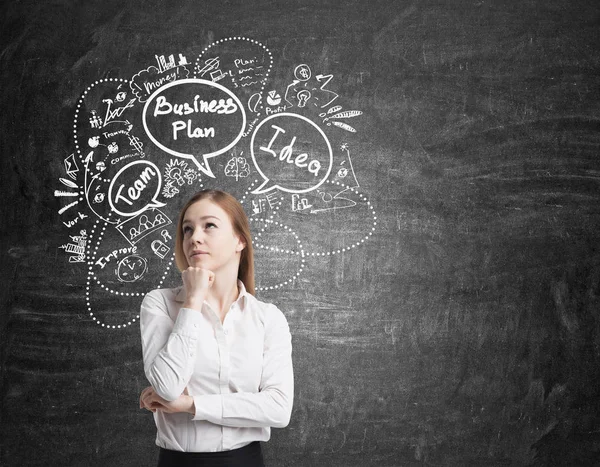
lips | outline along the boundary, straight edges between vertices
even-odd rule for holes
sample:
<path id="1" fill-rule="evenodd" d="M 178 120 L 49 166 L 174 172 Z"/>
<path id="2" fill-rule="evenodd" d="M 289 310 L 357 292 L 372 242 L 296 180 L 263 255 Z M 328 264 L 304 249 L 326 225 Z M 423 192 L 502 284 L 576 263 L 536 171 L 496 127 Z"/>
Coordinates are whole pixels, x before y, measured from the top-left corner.
<path id="1" fill-rule="evenodd" d="M 204 251 L 198 250 L 196 250 L 191 253 L 191 257 L 195 257 L 199 256 L 206 255 L 209 253 Z"/>

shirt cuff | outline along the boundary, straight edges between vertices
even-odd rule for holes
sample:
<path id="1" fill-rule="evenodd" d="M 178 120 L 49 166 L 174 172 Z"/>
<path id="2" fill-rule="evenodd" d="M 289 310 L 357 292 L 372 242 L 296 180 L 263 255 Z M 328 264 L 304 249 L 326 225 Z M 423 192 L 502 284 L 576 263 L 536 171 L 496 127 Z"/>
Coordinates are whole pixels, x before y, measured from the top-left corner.
<path id="1" fill-rule="evenodd" d="M 181 308 L 178 315 L 173 328 L 173 332 L 183 336 L 195 338 L 197 337 L 202 319 L 201 312 L 187 308 Z"/>
<path id="2" fill-rule="evenodd" d="M 195 409 L 195 413 L 192 419 L 195 420 L 204 420 L 218 424 L 222 421 L 223 411 L 222 402 L 223 404 L 223 398 L 219 395 L 196 395 L 198 396 L 193 396 Z"/>

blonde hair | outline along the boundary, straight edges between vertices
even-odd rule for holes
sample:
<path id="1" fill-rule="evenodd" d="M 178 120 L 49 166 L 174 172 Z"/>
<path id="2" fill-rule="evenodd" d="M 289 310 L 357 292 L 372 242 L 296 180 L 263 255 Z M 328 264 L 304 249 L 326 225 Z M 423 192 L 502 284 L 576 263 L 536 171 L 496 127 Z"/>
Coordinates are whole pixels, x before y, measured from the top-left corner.
<path id="1" fill-rule="evenodd" d="M 189 267 L 189 265 L 183 250 L 183 229 L 182 225 L 186 211 L 193 204 L 204 199 L 208 199 L 217 205 L 227 213 L 231 222 L 235 234 L 245 243 L 245 247 L 241 252 L 240 261 L 238 271 L 238 279 L 242 281 L 248 293 L 255 295 L 254 264 L 252 241 L 248 218 L 243 208 L 236 198 L 226 192 L 219 190 L 203 190 L 191 197 L 183 207 L 180 213 L 177 225 L 175 244 L 175 258 L 177 266 L 181 272 Z"/>

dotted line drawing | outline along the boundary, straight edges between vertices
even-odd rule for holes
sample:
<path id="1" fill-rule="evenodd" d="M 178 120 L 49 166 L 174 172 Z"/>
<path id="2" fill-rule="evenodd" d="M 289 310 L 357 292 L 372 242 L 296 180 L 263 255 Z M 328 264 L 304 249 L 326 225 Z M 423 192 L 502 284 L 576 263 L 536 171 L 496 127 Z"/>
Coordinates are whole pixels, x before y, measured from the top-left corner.
<path id="1" fill-rule="evenodd" d="M 263 249 L 289 254 L 301 255 L 301 264 L 299 269 L 292 278 L 273 286 L 261 287 L 257 287 L 257 290 L 269 290 L 278 289 L 279 287 L 283 287 L 289 284 L 301 274 L 305 267 L 304 252 L 302 245 L 298 236 L 291 228 L 279 222 L 268 219 L 257 219 L 251 218 L 251 221 L 271 223 L 282 228 L 292 234 L 295 238 L 299 247 L 299 252 L 294 252 L 290 250 L 285 250 L 275 247 L 271 247 L 258 243 L 255 238 L 253 241 L 253 246 Z M 257 238 L 261 236 L 265 229 L 264 227 L 257 235 Z"/>
<path id="2" fill-rule="evenodd" d="M 95 276 L 93 269 L 94 260 L 96 259 L 97 251 L 106 230 L 108 222 L 103 222 L 102 228 L 98 236 L 94 250 L 90 258 L 89 254 L 89 250 L 91 247 L 94 234 L 100 223 L 100 219 L 97 219 L 90 233 L 90 240 L 88 243 L 88 249 L 87 256 L 90 260 L 88 262 L 89 268 L 86 283 L 86 305 L 91 318 L 99 325 L 104 328 L 111 329 L 121 329 L 131 325 L 139 319 L 139 314 L 134 318 L 123 324 L 115 325 L 110 325 L 102 322 L 94 315 L 90 300 L 90 295 L 91 281 Z M 110 290 L 111 293 L 124 296 L 140 296 L 140 293 L 121 293 Z M 112 212 L 108 216 L 110 219 Z M 100 285 L 107 290 L 104 286 Z"/>
<path id="3" fill-rule="evenodd" d="M 361 200 L 365 202 L 371 211 L 371 213 L 373 216 L 373 225 L 371 229 L 367 235 L 363 238 L 350 246 L 339 249 L 326 252 L 314 252 L 307 254 L 310 256 L 323 256 L 321 257 L 328 256 L 343 253 L 344 251 L 348 251 L 359 246 L 369 239 L 376 230 L 377 222 L 377 217 L 372 205 L 368 198 L 354 188 L 339 182 L 335 181 L 326 180 L 326 183 L 337 185 L 353 192 L 359 196 Z"/>
<path id="4" fill-rule="evenodd" d="M 255 185 L 259 184 L 259 180 L 254 180 L 245 192 L 241 199 L 240 200 L 240 204 L 242 204 L 243 205 L 249 193 L 251 192 Z"/>
<path id="5" fill-rule="evenodd" d="M 267 53 L 269 57 L 269 65 L 265 77 L 262 79 L 259 94 L 262 95 L 266 85 L 268 77 L 273 67 L 273 57 L 271 52 L 265 45 L 260 42 L 253 39 L 241 36 L 235 37 L 228 37 L 214 42 L 202 50 L 202 51 L 197 58 L 195 63 L 194 70 L 197 70 L 201 68 L 199 63 L 202 56 L 211 48 L 219 44 L 229 41 L 242 40 L 247 41 L 263 48 Z M 261 98 L 259 106 L 261 111 L 265 109 Z M 257 113 L 257 116 L 260 116 L 260 113 Z"/>
<path id="6" fill-rule="evenodd" d="M 92 277 L 96 284 L 100 286 L 104 291 L 118 296 L 135 297 L 140 297 L 145 295 L 145 293 L 135 292 L 121 292 L 113 290 L 106 286 L 101 282 L 93 271 L 94 264 L 99 246 L 105 233 L 108 222 L 104 221 L 91 257 L 90 256 L 90 249 L 92 244 L 93 236 L 101 219 L 97 219 L 91 231 L 87 248 L 86 257 L 90 258 L 88 262 L 89 267 L 88 271 L 88 275 L 86 283 L 86 302 L 88 311 L 92 320 L 102 327 L 109 329 L 119 329 L 129 327 L 141 317 L 138 314 L 126 323 L 115 325 L 106 324 L 101 321 L 94 315 L 90 300 L 90 290 Z M 175 253 L 173 252 L 162 276 L 156 288 L 160 288 L 163 284 L 173 264 L 175 257 Z M 108 218 L 110 219 L 112 212 L 109 212 Z M 203 185 L 201 182 L 200 189 L 203 189 Z"/>

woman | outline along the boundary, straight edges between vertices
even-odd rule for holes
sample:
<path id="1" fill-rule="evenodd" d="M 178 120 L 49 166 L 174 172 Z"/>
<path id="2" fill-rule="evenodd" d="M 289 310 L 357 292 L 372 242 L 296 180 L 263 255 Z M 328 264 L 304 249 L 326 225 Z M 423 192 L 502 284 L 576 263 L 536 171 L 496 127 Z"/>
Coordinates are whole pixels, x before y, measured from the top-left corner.
<path id="1" fill-rule="evenodd" d="M 254 298 L 254 272 L 252 243 L 248 220 L 244 210 L 234 197 L 222 191 L 206 190 L 194 195 L 182 209 L 177 226 L 175 248 L 176 263 L 182 274 L 183 286 L 175 289 L 157 289 L 147 294 L 141 306 L 140 321 L 145 375 L 152 386 L 142 390 L 139 407 L 152 411 L 157 428 L 156 444 L 160 447 L 158 466 L 264 466 L 259 442 L 270 439 L 270 427 L 285 427 L 289 422 L 293 400 L 293 374 L 291 352 L 291 336 L 286 318 L 275 305 L 262 302 Z"/>

